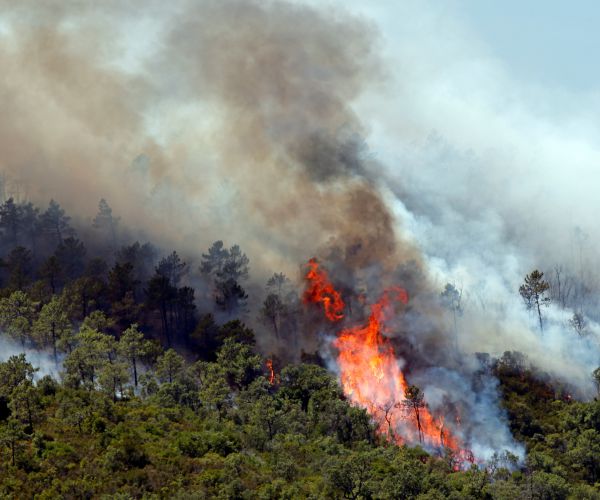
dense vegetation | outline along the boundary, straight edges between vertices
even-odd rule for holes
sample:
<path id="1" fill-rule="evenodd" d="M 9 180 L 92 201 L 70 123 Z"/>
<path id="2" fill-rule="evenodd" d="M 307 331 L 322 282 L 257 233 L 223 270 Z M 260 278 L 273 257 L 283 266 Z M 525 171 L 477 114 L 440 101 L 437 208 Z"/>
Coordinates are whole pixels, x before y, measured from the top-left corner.
<path id="1" fill-rule="evenodd" d="M 48 360 L 39 372 L 24 355 L 15 355 L 0 364 L 0 497 L 15 498 L 436 498 L 561 499 L 600 498 L 600 402 L 577 403 L 530 368 L 522 354 L 508 353 L 488 366 L 499 377 L 503 400 L 514 436 L 527 446 L 527 458 L 523 464 L 499 449 L 495 459 L 460 471 L 452 453 L 431 455 L 421 449 L 394 446 L 378 435 L 366 412 L 347 403 L 335 378 L 320 365 L 318 356 L 305 355 L 300 365 L 262 358 L 255 348 L 255 332 L 242 322 L 247 295 L 242 285 L 248 274 L 248 259 L 237 246 L 228 249 L 217 241 L 203 257 L 196 276 L 174 251 L 160 260 L 154 247 L 137 243 L 120 245 L 117 221 L 104 201 L 93 223 L 91 252 L 76 236 L 64 211 L 53 201 L 44 213 L 29 204 L 14 204 L 11 199 L 0 207 L 3 253 L 0 295 L 0 343 L 9 338 L 24 352 L 48 351 Z M 260 315 L 266 327 L 278 338 L 297 327 L 296 297 L 287 289 L 285 276 L 276 273 L 267 285 Z M 209 290 L 212 314 L 199 315 L 195 290 L 189 285 L 195 279 Z M 60 376 L 44 374 L 58 369 Z"/>

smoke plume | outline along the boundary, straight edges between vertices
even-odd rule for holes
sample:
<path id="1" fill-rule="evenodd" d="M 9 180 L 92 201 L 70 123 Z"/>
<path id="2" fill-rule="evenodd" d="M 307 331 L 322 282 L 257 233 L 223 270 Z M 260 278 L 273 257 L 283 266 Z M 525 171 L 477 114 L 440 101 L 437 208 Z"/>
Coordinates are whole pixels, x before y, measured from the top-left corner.
<path id="1" fill-rule="evenodd" d="M 386 43 L 374 22 L 345 11 L 289 2 L 233 0 L 181 2 L 1 2 L 0 29 L 1 101 L 0 168 L 30 200 L 43 204 L 56 197 L 69 211 L 92 215 L 100 198 L 105 197 L 122 220 L 162 244 L 196 257 L 214 240 L 232 238 L 250 256 L 253 277 L 260 282 L 277 270 L 299 279 L 298 266 L 316 254 L 325 261 L 339 288 L 363 292 L 366 302 L 374 302 L 386 286 L 401 284 L 412 298 L 393 335 L 401 362 L 433 407 L 454 403 L 470 409 L 471 418 L 463 430 L 479 454 L 502 448 L 516 450 L 497 405 L 496 385 L 474 358 L 476 351 L 499 355 L 508 350 L 522 351 L 537 368 L 573 385 L 582 396 L 591 396 L 590 372 L 599 363 L 597 296 L 591 278 L 579 279 L 570 297 L 558 297 L 547 310 L 543 335 L 516 293 L 524 275 L 536 267 L 550 271 L 562 263 L 570 280 L 597 272 L 588 256 L 599 236 L 594 226 L 595 182 L 580 183 L 598 158 L 594 145 L 534 114 L 507 76 L 489 61 L 473 68 L 474 86 L 488 92 L 465 92 L 460 54 L 482 55 L 454 32 L 434 47 L 412 28 L 418 24 L 435 30 L 436 11 L 402 4 L 397 20 L 406 29 Z M 438 298 L 447 282 L 463 291 L 462 315 L 455 322 Z M 579 339 L 567 325 L 574 308 L 588 316 L 588 335 Z M 505 88 L 514 89 L 513 105 L 504 106 Z M 364 315 L 356 298 L 356 318 Z M 462 356 L 447 356 L 455 347 Z M 582 197 L 571 198 L 582 187 Z"/>

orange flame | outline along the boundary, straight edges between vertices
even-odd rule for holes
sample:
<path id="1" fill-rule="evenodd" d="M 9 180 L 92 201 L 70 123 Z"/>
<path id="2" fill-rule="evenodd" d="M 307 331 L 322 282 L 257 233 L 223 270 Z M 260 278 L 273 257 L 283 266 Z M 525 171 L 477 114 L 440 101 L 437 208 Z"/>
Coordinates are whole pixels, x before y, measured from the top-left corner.
<path id="1" fill-rule="evenodd" d="M 266 366 L 269 371 L 269 382 L 272 386 L 273 385 L 275 381 L 275 373 L 273 367 L 273 363 L 271 359 L 267 359 L 265 365 L 266 363 Z"/>
<path id="2" fill-rule="evenodd" d="M 333 287 L 325 271 L 319 268 L 317 260 L 313 258 L 308 263 L 309 269 L 305 277 L 309 285 L 304 294 L 304 303 L 322 303 L 327 319 L 333 322 L 339 321 L 344 317 L 343 312 L 345 305 L 340 293 Z"/>
<path id="3" fill-rule="evenodd" d="M 445 425 L 444 418 L 440 417 L 437 423 L 422 399 L 416 398 L 407 398 L 408 384 L 399 364 L 391 341 L 383 335 L 386 330 L 386 323 L 395 316 L 395 304 L 408 304 L 408 293 L 400 287 L 394 287 L 385 291 L 382 298 L 376 303 L 371 305 L 371 312 L 366 325 L 341 329 L 334 343 L 338 351 L 337 360 L 341 375 L 341 382 L 344 393 L 350 401 L 365 408 L 375 421 L 381 434 L 385 435 L 398 444 L 405 442 L 416 443 L 439 449 L 448 448 L 461 457 L 469 453 L 462 449 L 457 439 Z M 339 321 L 342 317 L 343 303 L 340 294 L 333 289 L 324 271 L 318 268 L 317 262 L 313 259 L 308 263 L 311 269 L 307 276 L 310 286 L 305 295 L 309 302 L 324 302 L 325 314 L 330 321 Z M 327 289 L 327 297 L 335 298 L 333 304 L 342 304 L 341 308 L 336 309 L 328 308 L 333 303 L 318 299 L 312 301 L 312 297 L 321 297 L 318 292 Z"/>

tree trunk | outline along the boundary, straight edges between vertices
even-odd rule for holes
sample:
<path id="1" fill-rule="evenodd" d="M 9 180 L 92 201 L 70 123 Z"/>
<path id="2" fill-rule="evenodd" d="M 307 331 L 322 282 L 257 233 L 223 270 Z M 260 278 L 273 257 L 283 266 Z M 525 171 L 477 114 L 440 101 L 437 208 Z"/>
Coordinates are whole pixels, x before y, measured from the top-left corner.
<path id="1" fill-rule="evenodd" d="M 420 416 L 418 407 L 415 406 L 415 412 L 417 424 L 418 431 L 419 435 L 419 440 L 421 444 L 423 441 L 423 437 L 422 428 L 420 420 Z"/>
<path id="2" fill-rule="evenodd" d="M 132 356 L 132 363 L 134 375 L 134 385 L 137 389 L 138 383 L 137 368 L 136 357 L 134 356 Z"/>
<path id="3" fill-rule="evenodd" d="M 167 341 L 167 346 L 171 348 L 171 342 L 169 330 L 168 320 L 167 313 L 167 309 L 165 301 L 164 300 L 161 304 L 161 316 L 163 327 L 163 331 Z"/>
<path id="4" fill-rule="evenodd" d="M 56 343 L 57 345 L 56 333 L 55 326 L 53 325 L 51 333 L 52 339 L 53 355 L 55 363 L 55 365 L 58 369 L 58 363 L 57 348 Z"/>
<path id="5" fill-rule="evenodd" d="M 536 303 L 539 321 L 540 330 L 543 334 L 543 328 L 541 310 L 539 300 L 540 299 L 536 299 Z"/>

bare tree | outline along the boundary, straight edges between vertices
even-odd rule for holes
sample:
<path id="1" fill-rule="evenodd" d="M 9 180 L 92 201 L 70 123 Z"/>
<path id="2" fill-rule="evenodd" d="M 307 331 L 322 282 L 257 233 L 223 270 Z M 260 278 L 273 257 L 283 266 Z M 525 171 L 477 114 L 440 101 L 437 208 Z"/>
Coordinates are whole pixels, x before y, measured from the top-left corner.
<path id="1" fill-rule="evenodd" d="M 569 324 L 577 334 L 581 337 L 585 336 L 587 332 L 587 323 L 584 315 L 579 312 L 575 312 L 572 317 L 569 321 Z"/>
<path id="2" fill-rule="evenodd" d="M 556 264 L 553 269 L 553 278 L 549 280 L 550 288 L 550 295 L 553 301 L 554 301 L 564 308 L 568 307 L 572 297 L 575 280 L 572 275 L 566 274 L 563 266 Z"/>
<path id="3" fill-rule="evenodd" d="M 394 401 L 389 401 L 382 405 L 376 405 L 376 409 L 382 412 L 385 421 L 387 425 L 388 431 L 388 437 L 393 440 L 394 435 L 394 431 L 392 427 L 393 415 L 395 409 L 399 408 L 399 403 L 395 403 Z"/>

